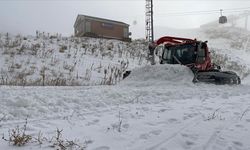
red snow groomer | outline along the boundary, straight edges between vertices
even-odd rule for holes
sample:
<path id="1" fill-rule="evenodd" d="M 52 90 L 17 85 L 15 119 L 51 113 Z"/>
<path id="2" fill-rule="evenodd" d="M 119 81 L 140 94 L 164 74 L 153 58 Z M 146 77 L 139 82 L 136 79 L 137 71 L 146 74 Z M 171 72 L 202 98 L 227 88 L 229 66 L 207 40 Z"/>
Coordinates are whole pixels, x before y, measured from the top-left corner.
<path id="1" fill-rule="evenodd" d="M 211 58 L 209 50 L 207 45 L 207 41 L 203 42 L 204 41 L 197 41 L 196 39 L 192 39 L 175 37 L 166 36 L 162 37 L 149 45 L 150 54 L 152 59 L 152 65 L 155 62 L 154 57 L 154 53 L 161 52 L 160 57 L 159 55 L 160 64 L 177 64 L 184 65 L 190 68 L 194 74 L 193 82 L 204 82 L 218 84 L 240 84 L 241 82 L 240 78 L 235 72 L 229 71 L 222 71 L 220 66 L 216 65 L 211 62 Z"/>

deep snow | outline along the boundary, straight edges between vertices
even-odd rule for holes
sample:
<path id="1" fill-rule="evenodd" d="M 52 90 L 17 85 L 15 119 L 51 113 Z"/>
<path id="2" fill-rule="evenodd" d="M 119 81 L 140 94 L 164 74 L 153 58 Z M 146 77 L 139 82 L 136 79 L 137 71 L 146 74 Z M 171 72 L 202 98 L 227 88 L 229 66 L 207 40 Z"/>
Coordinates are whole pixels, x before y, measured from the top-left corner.
<path id="1" fill-rule="evenodd" d="M 133 74 L 119 85 L 111 86 L 71 87 L 7 87 L 5 86 L 0 88 L 0 93 L 2 97 L 1 104 L 1 114 L 7 114 L 1 122 L 0 132 L 7 136 L 8 129 L 13 128 L 17 125 L 23 125 L 27 116 L 28 118 L 27 133 L 36 136 L 40 130 L 44 136 L 49 137 L 55 136 L 56 128 L 63 129 L 63 135 L 66 139 L 71 140 L 77 139 L 79 143 L 83 144 L 85 140 L 93 141 L 87 145 L 87 149 L 99 150 L 114 149 L 127 149 L 131 150 L 146 149 L 212 149 L 250 149 L 249 139 L 250 131 L 250 85 L 246 84 L 235 86 L 227 86 L 229 85 L 218 86 L 210 84 L 193 84 L 184 78 L 188 75 L 179 73 L 190 73 L 187 68 L 180 66 L 164 65 L 154 67 L 148 66 Z M 156 72 L 164 72 L 164 77 L 150 79 L 146 77 Z M 31 143 L 19 149 L 39 149 L 40 146 Z M 9 146 L 7 142 L 1 140 L 0 145 L 3 149 L 13 149 L 13 146 Z M 42 149 L 51 149 L 49 141 L 41 145 Z M 177 78 L 172 81 L 167 78 L 177 75 Z M 141 71 L 146 70 L 142 78 Z M 122 120 L 120 130 L 118 125 Z M 167 73 L 163 70 L 171 70 Z M 145 84 L 145 78 L 149 84 Z M 141 80 L 134 80 L 141 78 Z"/>

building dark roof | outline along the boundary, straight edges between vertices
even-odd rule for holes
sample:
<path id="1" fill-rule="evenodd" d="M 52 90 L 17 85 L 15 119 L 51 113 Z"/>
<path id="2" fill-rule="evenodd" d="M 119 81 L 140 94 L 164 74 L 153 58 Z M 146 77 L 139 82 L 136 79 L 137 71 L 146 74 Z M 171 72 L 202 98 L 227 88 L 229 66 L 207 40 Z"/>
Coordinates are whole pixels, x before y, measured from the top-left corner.
<path id="1" fill-rule="evenodd" d="M 124 26 L 128 26 L 130 25 L 123 22 L 113 20 L 107 19 L 96 17 L 84 15 L 81 15 L 79 14 L 76 19 L 74 26 L 75 26 L 77 21 L 80 19 L 87 19 L 99 21 L 104 22 L 111 23 Z"/>

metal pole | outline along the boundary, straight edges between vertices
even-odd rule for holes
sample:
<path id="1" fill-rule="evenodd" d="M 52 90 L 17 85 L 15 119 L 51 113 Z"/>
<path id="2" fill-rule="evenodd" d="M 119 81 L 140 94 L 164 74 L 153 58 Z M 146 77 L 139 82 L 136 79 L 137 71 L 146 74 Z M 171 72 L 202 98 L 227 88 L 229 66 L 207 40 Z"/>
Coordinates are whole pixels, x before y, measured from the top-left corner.
<path id="1" fill-rule="evenodd" d="M 151 0 L 151 32 L 152 36 L 151 34 L 152 38 L 152 41 L 151 42 L 155 41 L 154 40 L 154 33 L 153 20 L 153 0 Z"/>

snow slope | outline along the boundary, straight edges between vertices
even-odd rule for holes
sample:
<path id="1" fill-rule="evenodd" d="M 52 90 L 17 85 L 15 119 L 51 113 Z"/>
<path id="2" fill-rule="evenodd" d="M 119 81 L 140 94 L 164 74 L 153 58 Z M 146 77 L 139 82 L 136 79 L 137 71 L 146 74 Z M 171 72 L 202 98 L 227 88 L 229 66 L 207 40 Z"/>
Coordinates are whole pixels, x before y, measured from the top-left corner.
<path id="1" fill-rule="evenodd" d="M 18 62 L 30 58 L 35 62 L 39 72 L 43 65 L 38 65 L 43 62 L 48 66 L 52 56 L 60 59 L 51 70 L 63 73 L 65 77 L 70 77 L 67 70 L 59 69 L 69 54 L 71 55 L 66 62 L 73 62 L 79 59 L 79 53 L 87 62 L 78 64 L 79 68 L 87 64 L 81 75 L 85 74 L 86 68 L 91 68 L 92 61 L 99 61 L 108 68 L 108 64 L 120 65 L 122 60 L 129 61 L 129 66 L 133 69 L 131 75 L 117 84 L 112 86 L 96 84 L 92 86 L 61 86 L 57 87 L 39 86 L 0 86 L 0 134 L 8 141 L 0 140 L 0 149 L 19 149 L 23 150 L 30 149 L 63 149 L 58 142 L 56 136 L 67 149 L 108 150 L 198 150 L 250 150 L 249 140 L 250 134 L 250 85 L 248 51 L 249 47 L 247 43 L 248 32 L 241 33 L 237 28 L 218 28 L 211 27 L 194 30 L 200 38 L 209 40 L 209 46 L 215 61 L 221 63 L 223 68 L 236 71 L 243 77 L 242 85 L 218 85 L 199 83 L 194 85 L 191 81 L 193 76 L 189 69 L 183 66 L 175 65 L 164 65 L 148 66 L 145 59 L 140 63 L 140 54 L 144 54 L 144 50 L 134 55 L 130 52 L 131 46 L 135 50 L 146 46 L 139 43 L 132 46 L 117 41 L 112 41 L 114 50 L 118 53 L 111 51 L 111 55 L 102 58 L 100 54 L 102 48 L 107 49 L 111 41 L 101 41 L 90 39 L 85 39 L 86 44 L 95 43 L 87 46 L 86 55 L 84 48 L 68 48 L 63 52 L 59 52 L 60 48 L 59 44 L 49 44 L 51 40 L 39 38 L 36 41 L 29 37 L 31 45 L 39 41 L 45 41 L 46 48 L 55 46 L 53 53 L 47 57 L 42 57 L 42 49 L 38 49 L 38 54 L 33 56 L 32 49 L 25 49 L 19 56 L 15 48 L 8 52 L 4 47 L 0 47 L 5 54 L 1 55 L 1 68 L 11 69 L 12 61 Z M 13 146 L 13 142 L 8 142 L 9 138 L 17 126 L 25 130 L 27 134 L 32 136 L 32 141 L 20 147 Z M 74 39 L 69 38 L 64 40 L 59 40 L 58 43 L 80 46 Z M 32 63 L 20 62 L 22 70 L 30 67 Z M 92 69 L 92 75 L 95 82 L 98 78 L 98 70 Z M 39 73 L 35 73 L 26 78 L 42 78 Z M 19 72 L 18 68 L 14 67 L 14 72 L 7 72 L 9 76 Z M 95 49 L 98 56 L 92 55 L 92 48 L 97 46 Z M 119 57 L 119 49 L 124 50 L 123 57 Z M 179 34 L 186 34 L 183 29 Z M 73 55 L 78 50 L 75 60 Z M 62 135 L 57 136 L 57 129 Z M 83 85 L 87 82 L 81 79 Z M 103 73 L 105 67 L 102 67 L 101 72 Z M 51 41 L 57 43 L 57 40 Z"/>
<path id="2" fill-rule="evenodd" d="M 0 34 L 0 78 L 1 76 L 0 84 L 3 85 L 57 85 L 61 86 L 72 85 L 90 85 L 111 84 L 115 84 L 117 81 L 122 79 L 123 72 L 127 69 L 134 68 L 147 63 L 145 59 L 147 55 L 145 40 L 136 40 L 130 43 L 116 40 L 112 40 L 88 38 L 78 38 L 54 36 L 43 33 L 39 36 L 33 37 L 32 36 L 24 37 L 20 35 L 14 36 L 7 34 Z"/>

